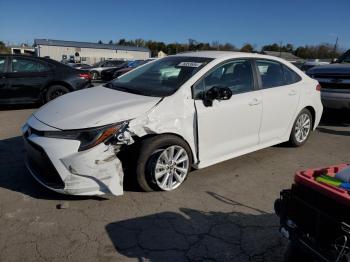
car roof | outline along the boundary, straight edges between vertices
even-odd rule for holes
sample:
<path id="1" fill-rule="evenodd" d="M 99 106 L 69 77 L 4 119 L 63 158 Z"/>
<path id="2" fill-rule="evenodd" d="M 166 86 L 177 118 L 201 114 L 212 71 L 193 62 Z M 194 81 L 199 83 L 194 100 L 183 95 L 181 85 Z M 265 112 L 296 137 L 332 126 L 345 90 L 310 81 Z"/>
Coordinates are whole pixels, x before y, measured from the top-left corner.
<path id="1" fill-rule="evenodd" d="M 238 58 L 243 57 L 262 58 L 269 59 L 286 61 L 286 60 L 278 58 L 279 57 L 270 56 L 261 54 L 253 53 L 240 52 L 230 51 L 198 51 L 194 52 L 185 52 L 177 54 L 175 55 L 178 56 L 198 57 L 209 58 L 217 59 L 228 58 Z"/>

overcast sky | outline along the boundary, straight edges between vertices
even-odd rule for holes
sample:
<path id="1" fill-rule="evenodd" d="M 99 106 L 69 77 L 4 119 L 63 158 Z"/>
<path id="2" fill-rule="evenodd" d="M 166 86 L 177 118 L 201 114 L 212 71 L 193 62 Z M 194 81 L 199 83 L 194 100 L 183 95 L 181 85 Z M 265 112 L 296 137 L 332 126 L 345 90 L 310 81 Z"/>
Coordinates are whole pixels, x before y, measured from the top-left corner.
<path id="1" fill-rule="evenodd" d="M 214 41 L 229 42 L 239 47 L 246 42 L 252 43 L 258 48 L 265 44 L 276 42 L 291 43 L 295 45 L 316 44 L 327 42 L 334 44 L 336 37 L 339 36 L 339 45 L 344 48 L 350 48 L 350 0 L 279 0 L 267 0 L 263 1 L 255 0 L 236 1 L 224 0 L 217 1 L 171 0 L 146 0 L 142 1 L 112 0 L 77 1 L 71 0 L 48 1 L 38 0 L 23 1 L 9 0 L 0 0 L 0 40 L 14 44 L 25 42 L 32 43 L 34 38 L 46 38 L 64 40 L 87 41 L 96 42 L 100 39 L 104 42 L 113 41 L 123 38 L 130 39 L 141 38 L 168 42 L 187 42 L 189 38 L 210 43 Z"/>

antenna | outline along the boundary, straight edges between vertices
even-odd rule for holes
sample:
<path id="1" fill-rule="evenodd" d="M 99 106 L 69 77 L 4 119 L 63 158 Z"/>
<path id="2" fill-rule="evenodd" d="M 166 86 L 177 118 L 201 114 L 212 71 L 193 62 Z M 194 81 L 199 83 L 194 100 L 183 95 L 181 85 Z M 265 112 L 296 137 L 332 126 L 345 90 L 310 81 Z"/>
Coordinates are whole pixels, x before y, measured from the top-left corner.
<path id="1" fill-rule="evenodd" d="M 280 58 L 282 58 L 282 41 L 280 41 L 280 45 L 279 49 L 280 53 Z"/>

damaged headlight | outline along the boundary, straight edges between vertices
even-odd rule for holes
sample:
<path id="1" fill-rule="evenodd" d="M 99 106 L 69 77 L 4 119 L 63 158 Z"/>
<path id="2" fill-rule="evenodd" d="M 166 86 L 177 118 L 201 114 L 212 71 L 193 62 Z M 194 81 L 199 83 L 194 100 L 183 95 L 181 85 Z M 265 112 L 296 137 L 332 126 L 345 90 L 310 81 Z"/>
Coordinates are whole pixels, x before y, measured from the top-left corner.
<path id="1" fill-rule="evenodd" d="M 78 150 L 81 151 L 91 148 L 103 142 L 107 142 L 113 137 L 117 136 L 119 133 L 124 131 L 128 125 L 128 121 L 119 123 L 100 127 L 77 130 L 54 131 L 50 131 L 44 132 L 44 136 L 47 137 L 65 139 L 79 140 L 81 142 Z"/>

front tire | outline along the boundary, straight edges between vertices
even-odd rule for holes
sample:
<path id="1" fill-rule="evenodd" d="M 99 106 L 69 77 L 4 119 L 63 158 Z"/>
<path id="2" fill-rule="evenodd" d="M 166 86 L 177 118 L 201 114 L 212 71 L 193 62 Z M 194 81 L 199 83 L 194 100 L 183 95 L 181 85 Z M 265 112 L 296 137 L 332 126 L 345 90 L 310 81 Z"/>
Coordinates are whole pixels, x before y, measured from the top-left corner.
<path id="1" fill-rule="evenodd" d="M 298 147 L 303 145 L 308 139 L 312 130 L 312 126 L 313 120 L 312 116 L 309 110 L 305 108 L 299 114 L 294 122 L 289 141 L 292 146 Z"/>
<path id="2" fill-rule="evenodd" d="M 154 190 L 167 191 L 171 191 L 179 187 L 186 179 L 191 167 L 192 159 L 191 151 L 187 143 L 177 136 L 171 135 L 163 135 L 159 136 L 151 137 L 141 142 L 140 151 L 136 165 L 136 172 L 138 185 L 145 191 L 149 192 Z"/>

